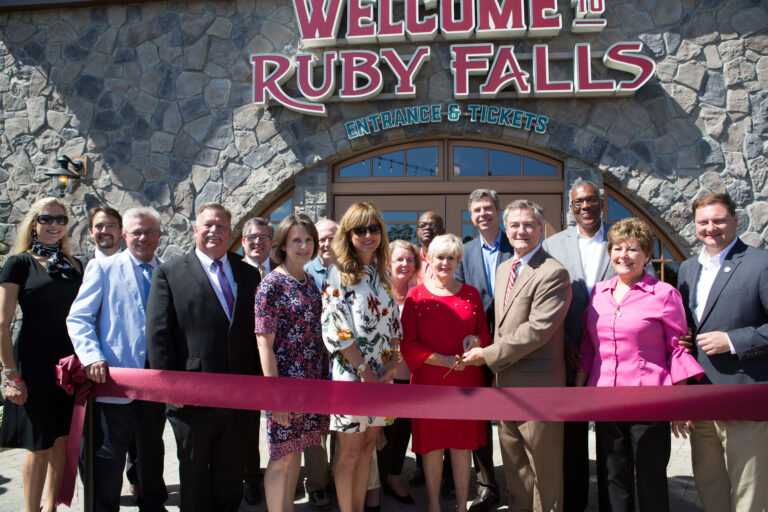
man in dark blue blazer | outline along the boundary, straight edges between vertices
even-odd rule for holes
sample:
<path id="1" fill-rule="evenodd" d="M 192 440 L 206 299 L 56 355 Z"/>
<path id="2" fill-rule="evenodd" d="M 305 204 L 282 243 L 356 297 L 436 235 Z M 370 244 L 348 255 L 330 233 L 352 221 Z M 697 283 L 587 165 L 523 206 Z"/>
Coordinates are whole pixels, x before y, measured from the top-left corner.
<path id="1" fill-rule="evenodd" d="M 501 212 L 498 195 L 493 189 L 478 189 L 469 194 L 468 207 L 473 225 L 477 228 L 479 236 L 464 244 L 464 255 L 455 272 L 456 279 L 475 287 L 479 291 L 491 332 L 494 328 L 494 288 L 496 280 L 496 270 L 499 264 L 508 259 L 513 253 L 513 249 L 505 233 L 499 226 L 499 219 Z M 499 489 L 494 473 L 491 422 L 488 422 L 487 443 L 473 452 L 478 484 L 477 496 L 470 507 L 470 512 L 484 512 L 499 501 Z M 485 366 L 486 386 L 491 384 L 494 375 Z"/>
<path id="2" fill-rule="evenodd" d="M 697 238 L 705 245 L 699 256 L 688 259 L 680 267 L 678 286 L 685 306 L 691 335 L 687 342 L 705 372 L 704 384 L 743 384 L 768 382 L 768 251 L 748 246 L 736 237 L 738 222 L 734 201 L 726 194 L 703 194 L 692 205 Z M 704 509 L 708 511 L 750 511 L 765 510 L 768 495 L 768 421 L 693 421 L 691 447 L 695 483 Z"/>
<path id="3" fill-rule="evenodd" d="M 258 271 L 243 261 L 241 257 L 227 251 L 232 233 L 230 212 L 219 203 L 206 203 L 200 207 L 194 229 L 196 249 L 161 265 L 153 273 L 147 312 L 146 335 L 151 369 L 233 374 L 261 374 L 254 332 L 254 295 L 260 280 Z M 177 441 L 181 490 L 181 508 L 184 512 L 237 511 L 241 501 L 245 455 L 242 440 L 247 438 L 248 415 L 246 411 L 181 405 L 169 405 L 167 413 Z"/>

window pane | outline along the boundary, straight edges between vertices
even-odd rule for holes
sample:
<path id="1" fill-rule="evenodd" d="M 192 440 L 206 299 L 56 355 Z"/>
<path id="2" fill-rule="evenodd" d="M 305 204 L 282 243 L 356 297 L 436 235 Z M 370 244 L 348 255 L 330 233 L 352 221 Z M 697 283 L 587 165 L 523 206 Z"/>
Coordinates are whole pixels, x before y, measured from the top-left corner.
<path id="1" fill-rule="evenodd" d="M 407 224 L 387 224 L 387 234 L 390 240 L 403 239 L 417 244 L 416 232 L 415 225 Z"/>
<path id="2" fill-rule="evenodd" d="M 378 177 L 384 177 L 403 176 L 404 151 L 397 151 L 395 152 L 389 153 L 373 157 L 373 176 Z"/>
<path id="3" fill-rule="evenodd" d="M 468 241 L 467 238 L 470 240 L 474 238 L 474 226 L 471 224 L 463 224 L 462 227 L 462 239 L 464 242 Z"/>
<path id="4" fill-rule="evenodd" d="M 667 248 L 666 246 L 663 248 L 664 260 L 675 260 L 675 258 L 672 254 Z"/>
<path id="5" fill-rule="evenodd" d="M 656 259 L 657 260 L 661 258 L 661 244 L 660 240 L 656 237 L 654 236 L 653 252 L 652 259 Z"/>
<path id="6" fill-rule="evenodd" d="M 269 217 L 269 221 L 274 224 L 277 224 L 293 212 L 292 198 L 289 198 L 275 210 L 271 213 Z"/>
<path id="7" fill-rule="evenodd" d="M 429 147 L 410 149 L 406 150 L 406 176 L 437 176 L 438 172 L 438 149 L 435 145 L 434 147 Z"/>
<path id="8" fill-rule="evenodd" d="M 678 278 L 679 264 L 674 262 L 664 262 L 664 281 L 670 284 L 676 288 L 678 283 Z"/>
<path id="9" fill-rule="evenodd" d="M 615 222 L 624 218 L 631 217 L 633 216 L 631 212 L 614 198 L 608 196 L 608 211 L 607 220 L 611 223 Z"/>
<path id="10" fill-rule="evenodd" d="M 556 176 L 557 171 L 555 166 L 529 157 L 523 157 L 523 164 L 524 174 L 527 176 L 535 175 L 540 176 Z"/>
<path id="11" fill-rule="evenodd" d="M 370 177 L 370 159 L 366 159 L 355 163 L 351 164 L 340 169 L 339 174 L 340 178 L 361 177 Z"/>
<path id="12" fill-rule="evenodd" d="M 454 146 L 454 166 L 453 173 L 457 176 L 485 176 L 486 172 L 485 167 L 486 163 L 485 152 L 484 148 Z"/>
<path id="13" fill-rule="evenodd" d="M 470 214 L 468 210 L 464 209 L 463 211 L 462 209 L 462 222 L 467 222 L 471 223 L 471 218 Z"/>
<path id="14" fill-rule="evenodd" d="M 415 211 L 382 211 L 382 216 L 386 224 L 395 223 L 415 223 L 418 221 L 417 212 Z"/>
<path id="15" fill-rule="evenodd" d="M 493 150 L 489 150 L 488 156 L 489 162 L 488 174 L 495 176 L 519 176 L 521 173 L 521 159 L 520 155 L 503 151 Z"/>

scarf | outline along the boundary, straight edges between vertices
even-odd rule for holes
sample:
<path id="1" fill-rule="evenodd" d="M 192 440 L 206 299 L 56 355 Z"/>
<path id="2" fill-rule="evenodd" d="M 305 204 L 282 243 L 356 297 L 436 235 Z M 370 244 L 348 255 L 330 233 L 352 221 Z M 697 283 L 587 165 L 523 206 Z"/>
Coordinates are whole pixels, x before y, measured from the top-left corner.
<path id="1" fill-rule="evenodd" d="M 38 240 L 35 232 L 32 233 L 32 242 L 31 253 L 47 257 L 46 268 L 49 275 L 60 274 L 65 279 L 74 279 L 76 271 L 73 265 L 69 262 L 61 249 L 60 242 L 56 244 L 44 244 Z"/>

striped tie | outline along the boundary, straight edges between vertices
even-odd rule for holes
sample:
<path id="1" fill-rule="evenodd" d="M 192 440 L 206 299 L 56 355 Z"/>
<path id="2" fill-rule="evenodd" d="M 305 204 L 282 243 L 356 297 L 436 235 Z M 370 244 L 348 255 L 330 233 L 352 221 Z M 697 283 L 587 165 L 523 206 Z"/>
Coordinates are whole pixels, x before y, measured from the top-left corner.
<path id="1" fill-rule="evenodd" d="M 513 262 L 508 283 L 505 294 L 504 303 L 504 307 L 506 307 L 509 298 L 517 276 L 517 272 L 520 264 L 520 260 L 516 257 Z"/>

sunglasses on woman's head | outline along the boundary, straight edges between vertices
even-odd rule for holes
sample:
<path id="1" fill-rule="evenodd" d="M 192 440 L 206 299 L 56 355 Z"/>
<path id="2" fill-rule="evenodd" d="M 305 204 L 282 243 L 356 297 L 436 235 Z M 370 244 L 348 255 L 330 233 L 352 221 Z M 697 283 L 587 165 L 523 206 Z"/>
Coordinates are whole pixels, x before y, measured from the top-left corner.
<path id="1" fill-rule="evenodd" d="M 56 216 L 44 214 L 37 217 L 37 222 L 43 225 L 53 224 L 54 222 L 59 225 L 67 225 L 69 218 L 65 215 L 56 215 Z"/>
<path id="2" fill-rule="evenodd" d="M 353 227 L 352 232 L 359 236 L 365 236 L 367 232 L 373 235 L 380 233 L 381 227 L 379 223 L 375 223 L 367 226 L 362 225 Z"/>

